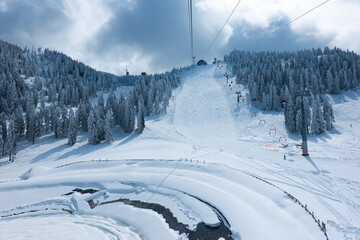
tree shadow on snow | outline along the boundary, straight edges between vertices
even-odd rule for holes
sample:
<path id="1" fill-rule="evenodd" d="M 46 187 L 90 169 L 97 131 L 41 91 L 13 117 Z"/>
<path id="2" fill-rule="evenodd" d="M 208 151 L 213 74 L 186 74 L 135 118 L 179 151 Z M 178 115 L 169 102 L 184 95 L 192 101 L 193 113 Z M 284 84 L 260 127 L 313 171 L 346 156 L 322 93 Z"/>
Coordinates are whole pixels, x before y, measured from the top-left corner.
<path id="1" fill-rule="evenodd" d="M 9 159 L 8 156 L 4 156 L 3 160 L 4 158 L 4 161 L 0 162 L 0 167 L 7 165 L 11 163 L 13 163 L 8 160 Z"/>
<path id="2" fill-rule="evenodd" d="M 92 145 L 88 143 L 77 147 L 75 146 L 71 146 L 65 144 L 64 147 L 74 148 L 72 150 L 58 157 L 56 160 L 59 160 L 71 157 L 75 157 L 82 156 L 89 153 L 100 149 L 106 147 L 110 145 L 104 142 L 103 142 L 96 145 Z"/>
<path id="3" fill-rule="evenodd" d="M 358 100 L 359 98 L 359 92 L 357 91 L 349 91 L 345 93 L 345 96 L 353 100 Z"/>
<path id="4" fill-rule="evenodd" d="M 73 148 L 72 150 L 58 157 L 57 160 L 65 159 L 65 158 L 82 156 L 88 154 L 88 153 L 96 151 L 103 148 L 111 146 L 111 145 L 105 142 L 96 145 L 86 144 L 76 147 L 76 145 L 74 146 L 70 146 L 65 144 L 65 148 L 67 146 Z M 118 138 L 114 137 L 114 141 L 117 141 L 122 140 L 116 147 L 120 146 L 129 142 L 133 140 L 137 137 L 139 136 L 139 134 L 135 132 L 134 132 L 130 134 L 123 134 L 119 135 L 122 137 Z"/>
<path id="5" fill-rule="evenodd" d="M 62 151 L 67 148 L 72 147 L 66 144 L 63 144 L 54 148 L 52 148 L 47 151 L 46 151 L 35 157 L 31 160 L 31 163 L 34 163 L 46 158 L 50 157 L 49 156 Z"/>
<path id="6" fill-rule="evenodd" d="M 124 140 L 123 140 L 116 146 L 120 146 L 125 144 L 137 138 L 140 134 L 136 132 L 134 132 L 132 133 L 126 137 L 125 136 Z"/>
<path id="7" fill-rule="evenodd" d="M 331 140 L 331 136 L 326 132 L 323 133 L 318 135 L 313 135 L 308 137 L 308 141 L 312 142 L 317 143 L 320 141 L 327 142 L 329 140 Z"/>
<path id="8" fill-rule="evenodd" d="M 31 164 L 37 162 L 54 154 L 62 151 L 68 148 L 71 148 L 76 146 L 71 146 L 67 144 L 62 144 L 56 147 L 52 148 L 51 148 L 47 151 L 42 153 L 31 160 Z M 34 145 L 27 146 L 31 149 L 29 150 L 31 150 L 33 146 L 35 148 L 41 146 L 39 145 L 53 144 L 59 141 L 66 139 L 67 138 L 58 138 L 58 139 L 53 135 L 49 134 L 40 138 L 38 141 L 36 141 Z M 87 135 L 85 134 L 81 134 L 84 132 L 80 132 L 78 135 L 77 142 L 82 142 L 87 139 Z"/>

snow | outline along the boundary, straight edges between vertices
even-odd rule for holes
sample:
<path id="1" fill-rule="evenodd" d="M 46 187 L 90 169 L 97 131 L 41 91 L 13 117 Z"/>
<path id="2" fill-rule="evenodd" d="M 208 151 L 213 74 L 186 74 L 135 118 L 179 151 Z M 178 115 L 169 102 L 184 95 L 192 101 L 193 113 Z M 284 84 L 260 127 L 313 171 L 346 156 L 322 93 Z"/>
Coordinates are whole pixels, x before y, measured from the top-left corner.
<path id="1" fill-rule="evenodd" d="M 71 216 L 67 215 L 51 215 L 49 216 L 44 215 L 38 216 L 11 219 L 2 221 L 0 228 L 0 239 L 23 239 L 25 238 L 30 240 L 35 239 L 52 239 L 56 240 L 65 239 L 114 239 L 141 239 L 141 235 L 129 227 L 119 222 L 114 221 L 114 220 L 101 217 L 80 215 Z M 36 236 L 32 233 L 37 232 Z"/>
<path id="2" fill-rule="evenodd" d="M 91 200 L 98 203 L 124 198 L 159 204 L 169 209 L 179 221 L 194 229 L 200 221 L 215 227 L 220 221 L 211 207 L 198 199 L 205 201 L 218 209 L 227 220 L 235 239 L 327 239 L 314 220 L 300 205 L 289 198 L 285 191 L 295 197 L 327 225 L 327 233 L 330 239 L 360 239 L 360 179 L 359 175 L 360 137 L 360 112 L 352 110 L 360 108 L 360 90 L 336 96 L 327 96 L 333 105 L 336 123 L 333 131 L 316 136 L 308 136 L 310 158 L 301 157 L 301 150 L 295 146 L 301 142 L 301 137 L 287 132 L 284 125 L 284 116 L 278 112 L 263 112 L 252 105 L 245 87 L 234 83 L 235 79 L 230 77 L 228 84 L 224 75 L 226 64 L 220 69 L 214 65 L 198 67 L 183 74 L 184 82 L 174 93 L 166 114 L 149 118 L 143 134 L 124 134 L 120 129 L 114 128 L 114 141 L 112 145 L 104 143 L 95 146 L 87 144 L 87 133 L 80 133 L 76 144 L 72 147 L 66 144 L 67 139 L 57 140 L 52 136 L 44 136 L 34 145 L 24 141 L 19 144 L 19 150 L 14 163 L 9 163 L 5 157 L 0 160 L 0 216 L 12 215 L 0 218 L 0 239 L 48 239 L 51 232 L 56 232 L 58 238 L 87 239 L 114 239 L 122 237 L 128 239 L 186 239 L 186 237 L 171 229 L 161 215 L 151 210 L 137 208 L 120 202 L 96 206 L 92 210 L 87 202 Z M 100 190 L 93 194 L 68 193 L 76 188 Z M 236 96 L 239 91 L 243 94 L 238 104 Z M 276 133 L 269 134 L 269 129 L 276 129 Z M 273 147 L 287 144 L 287 148 Z M 72 211 L 72 216 L 62 208 Z"/>

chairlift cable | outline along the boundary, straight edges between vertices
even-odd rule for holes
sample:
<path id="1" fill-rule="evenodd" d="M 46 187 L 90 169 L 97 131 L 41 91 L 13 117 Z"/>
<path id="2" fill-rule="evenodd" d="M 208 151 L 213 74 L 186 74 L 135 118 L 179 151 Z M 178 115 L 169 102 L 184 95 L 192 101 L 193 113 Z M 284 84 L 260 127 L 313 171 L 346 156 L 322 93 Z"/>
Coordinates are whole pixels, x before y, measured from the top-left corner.
<path id="1" fill-rule="evenodd" d="M 267 34 L 258 40 L 256 41 L 260 41 L 268 37 L 276 32 L 277 32 L 283 29 L 292 23 L 304 16 L 320 7 L 330 1 L 331 0 L 327 0 L 325 1 L 311 9 L 304 13 L 292 20 L 280 27 Z"/>
<path id="2" fill-rule="evenodd" d="M 238 0 L 238 1 L 231 13 L 218 33 L 206 51 L 202 58 L 204 58 L 217 39 L 225 26 L 228 22 L 235 11 L 242 0 Z"/>
<path id="3" fill-rule="evenodd" d="M 188 7 L 189 23 L 190 40 L 191 56 L 191 61 L 193 65 L 194 63 L 194 56 L 193 39 L 193 26 L 192 9 L 192 0 L 188 0 Z"/>

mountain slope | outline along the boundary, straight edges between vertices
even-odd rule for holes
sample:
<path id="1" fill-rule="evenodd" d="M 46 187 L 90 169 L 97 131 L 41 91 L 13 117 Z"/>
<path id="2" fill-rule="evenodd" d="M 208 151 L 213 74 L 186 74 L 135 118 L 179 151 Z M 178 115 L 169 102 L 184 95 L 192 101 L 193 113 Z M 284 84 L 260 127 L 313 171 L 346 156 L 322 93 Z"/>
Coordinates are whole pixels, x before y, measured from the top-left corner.
<path id="1" fill-rule="evenodd" d="M 358 202 L 360 181 L 358 175 L 359 164 L 357 158 L 360 154 L 358 135 L 359 123 L 357 113 L 349 110 L 360 105 L 359 92 L 350 92 L 345 95 L 330 97 L 336 116 L 335 130 L 315 137 L 309 136 L 310 158 L 302 158 L 301 150 L 294 146 L 300 142 L 300 136 L 286 132 L 283 120 L 284 116 L 278 112 L 263 112 L 252 107 L 248 92 L 243 86 L 234 83 L 235 79 L 231 78 L 228 83 L 223 75 L 226 71 L 225 65 L 220 69 L 214 66 L 198 67 L 191 71 L 184 73 L 182 86 L 174 91 L 166 115 L 149 117 L 143 134 L 125 134 L 115 129 L 114 142 L 111 146 L 104 143 L 95 146 L 87 145 L 86 136 L 81 135 L 79 141 L 71 148 L 66 145 L 66 141 L 56 141 L 50 136 L 41 137 L 39 145 L 23 144 L 18 154 L 18 160 L 9 164 L 2 158 L 0 173 L 0 191 L 3 198 L 0 210 L 1 216 L 14 214 L 28 210 L 40 210 L 36 213 L 26 213 L 0 219 L 0 221 L 11 221 L 14 228 L 22 224 L 20 216 L 31 215 L 35 225 L 37 220 L 36 215 L 67 215 L 65 211 L 46 212 L 44 207 L 64 208 L 83 218 L 90 214 L 117 220 L 135 228 L 147 239 L 156 239 L 160 234 L 163 238 L 170 239 L 182 237 L 175 231 L 171 230 L 160 214 L 120 204 L 100 205 L 91 210 L 86 201 L 90 200 L 104 202 L 124 198 L 161 204 L 170 209 L 178 220 L 189 225 L 193 229 L 200 221 L 215 226 L 220 223 L 210 206 L 190 196 L 200 199 L 217 208 L 226 219 L 235 239 L 326 239 L 312 217 L 300 205 L 289 198 L 285 191 L 298 199 L 327 226 L 327 233 L 330 239 L 356 239 L 360 234 L 360 209 Z M 68 196 L 61 196 L 77 188 L 93 188 L 101 191 L 93 194 L 74 193 Z M 243 101 L 237 102 L 236 91 L 241 91 Z M 0 237 L 6 236 L 7 231 L 0 231 Z M 30 225 L 29 232 L 36 235 L 36 231 L 31 231 Z M 269 128 L 277 130 L 269 133 Z"/>

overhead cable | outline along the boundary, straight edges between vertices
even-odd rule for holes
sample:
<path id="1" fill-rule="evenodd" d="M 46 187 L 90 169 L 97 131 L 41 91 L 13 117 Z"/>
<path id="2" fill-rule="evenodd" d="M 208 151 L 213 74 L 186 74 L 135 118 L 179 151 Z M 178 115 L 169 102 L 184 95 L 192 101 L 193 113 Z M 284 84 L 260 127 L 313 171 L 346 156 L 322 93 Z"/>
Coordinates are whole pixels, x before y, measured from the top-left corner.
<path id="1" fill-rule="evenodd" d="M 238 0 L 238 1 L 231 13 L 218 33 L 206 51 L 202 58 L 204 58 L 217 39 L 225 26 L 226 25 L 233 14 L 242 0 Z"/>
<path id="2" fill-rule="evenodd" d="M 325 1 L 311 9 L 304 13 L 292 20 L 278 28 L 272 31 L 264 36 L 257 41 L 260 41 L 268 37 L 276 32 L 277 32 L 283 29 L 292 23 L 304 16 L 318 8 L 330 1 L 331 0 L 327 0 Z"/>

